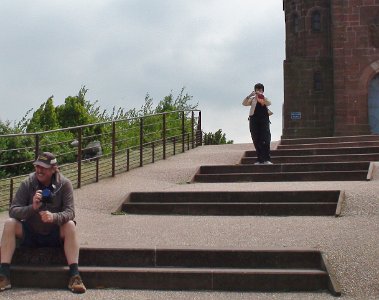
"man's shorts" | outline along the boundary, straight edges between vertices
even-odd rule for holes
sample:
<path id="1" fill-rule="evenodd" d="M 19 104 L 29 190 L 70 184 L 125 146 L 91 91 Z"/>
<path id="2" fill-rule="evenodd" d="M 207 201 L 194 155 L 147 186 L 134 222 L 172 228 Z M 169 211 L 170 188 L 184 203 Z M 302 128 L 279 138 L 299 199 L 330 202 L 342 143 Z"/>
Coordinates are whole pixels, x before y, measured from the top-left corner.
<path id="1" fill-rule="evenodd" d="M 23 231 L 23 237 L 20 244 L 21 247 L 29 247 L 33 248 L 50 247 L 61 247 L 63 246 L 63 242 L 61 238 L 60 237 L 60 228 L 59 226 L 55 226 L 54 228 L 49 234 L 45 235 L 36 233 L 32 231 L 29 225 L 25 222 L 20 222 L 22 223 Z"/>

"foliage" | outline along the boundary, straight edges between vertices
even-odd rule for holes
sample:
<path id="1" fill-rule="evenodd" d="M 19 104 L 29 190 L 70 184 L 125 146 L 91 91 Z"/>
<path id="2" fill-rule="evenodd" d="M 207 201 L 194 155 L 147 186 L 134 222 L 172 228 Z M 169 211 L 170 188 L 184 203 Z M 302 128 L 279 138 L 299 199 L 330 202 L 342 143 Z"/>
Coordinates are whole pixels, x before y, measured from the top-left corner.
<path id="1" fill-rule="evenodd" d="M 54 129 L 59 128 L 60 125 L 58 119 L 57 115 L 56 110 L 53 103 L 53 96 L 52 96 L 44 103 L 34 112 L 32 117 L 26 124 L 26 132 L 32 132 L 45 131 Z"/>
<path id="2" fill-rule="evenodd" d="M 71 142 L 76 138 L 73 133 L 69 131 L 57 131 L 41 135 L 40 144 L 40 152 L 47 151 L 51 152 L 55 154 L 59 162 L 59 164 L 63 164 L 69 162 L 75 161 L 77 151 L 71 146 Z"/>
<path id="3" fill-rule="evenodd" d="M 99 116 L 98 111 L 89 101 L 84 98 L 88 90 L 84 87 L 82 87 L 79 92 L 77 96 L 72 97 L 72 96 L 67 97 L 64 104 L 56 107 L 56 111 L 58 118 L 60 127 L 63 128 L 74 127 L 76 126 L 89 124 L 99 122 Z"/>
<path id="4" fill-rule="evenodd" d="M 9 121 L 6 121 L 4 122 L 0 120 L 0 135 L 4 135 L 14 133 L 12 129 Z M 0 146 L 2 141 L 3 140 L 0 140 Z M 2 146 L 0 149 L 4 149 Z"/>
<path id="5" fill-rule="evenodd" d="M 175 100 L 174 99 L 174 95 L 173 97 L 172 92 L 167 96 L 164 97 L 164 99 L 160 101 L 155 110 L 155 113 L 159 113 L 178 110 L 192 110 L 197 108 L 198 107 L 198 103 L 192 106 L 189 102 L 192 100 L 193 96 L 189 95 L 188 93 L 184 94 L 184 88 L 185 90 L 184 86 L 181 91 Z"/>
<path id="6" fill-rule="evenodd" d="M 10 175 L 19 174 L 25 174 L 31 171 L 31 165 L 26 164 L 23 162 L 28 162 L 34 158 L 34 153 L 31 146 L 33 143 L 31 136 L 20 136 L 14 135 L 20 132 L 16 126 L 12 126 L 9 121 L 3 122 L 0 119 L 0 135 L 8 135 L 5 137 L 0 137 L 0 165 L 6 165 L 0 168 L 0 178 L 4 178 Z"/>
<path id="7" fill-rule="evenodd" d="M 50 151 L 56 154 L 60 164 L 76 161 L 77 149 L 73 147 L 72 142 L 78 139 L 80 131 L 76 127 L 82 125 L 88 125 L 81 131 L 82 144 L 83 148 L 92 141 L 99 140 L 101 143 L 103 154 L 109 154 L 112 149 L 112 126 L 116 126 L 116 151 L 123 151 L 127 148 L 138 147 L 140 142 L 140 126 L 143 118 L 143 142 L 148 143 L 163 139 L 163 123 L 166 127 L 165 135 L 166 139 L 181 137 L 184 124 L 184 133 L 190 133 L 192 129 L 191 116 L 183 113 L 181 111 L 197 109 L 198 104 L 191 103 L 193 97 L 185 92 L 185 88 L 181 89 L 180 93 L 175 97 L 172 92 L 166 96 L 154 107 L 153 99 L 147 94 L 140 109 L 133 108 L 128 110 L 114 107 L 110 113 L 100 108 L 97 101 L 93 102 L 86 99 L 87 89 L 83 85 L 76 96 L 68 96 L 62 105 L 54 106 L 54 97 L 49 97 L 36 111 L 29 110 L 19 122 L 13 125 L 8 121 L 4 122 L 0 121 L 0 135 L 7 135 L 17 133 L 31 133 L 40 132 L 37 140 L 36 135 L 15 135 L 7 137 L 0 137 L 0 166 L 0 178 L 28 173 L 33 169 L 32 162 L 36 154 L 35 149 L 38 140 L 39 151 Z M 209 133 L 209 140 L 213 143 L 230 143 L 234 141 L 226 141 L 224 134 L 220 130 L 214 134 Z M 68 127 L 72 129 L 62 131 L 54 130 Z M 113 122 L 108 124 L 98 124 L 111 121 Z M 44 132 L 53 130 L 49 133 Z"/>
<path id="8" fill-rule="evenodd" d="M 221 128 L 214 133 L 211 132 L 207 133 L 204 134 L 204 144 L 206 145 L 210 145 L 229 144 L 233 144 L 233 140 L 226 140 L 226 135 L 224 132 L 223 134 Z"/>

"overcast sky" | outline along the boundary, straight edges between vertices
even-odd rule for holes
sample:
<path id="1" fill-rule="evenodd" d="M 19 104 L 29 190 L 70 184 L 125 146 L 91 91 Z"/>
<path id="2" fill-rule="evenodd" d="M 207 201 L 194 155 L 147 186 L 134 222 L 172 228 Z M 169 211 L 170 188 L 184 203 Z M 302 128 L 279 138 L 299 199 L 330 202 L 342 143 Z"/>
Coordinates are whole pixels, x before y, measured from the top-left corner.
<path id="1" fill-rule="evenodd" d="M 207 132 L 222 129 L 228 139 L 232 139 L 236 143 L 251 142 L 247 120 L 248 108 L 241 105 L 242 100 L 252 90 L 256 81 L 265 84 L 265 94 L 272 102 L 272 140 L 279 140 L 281 135 L 283 94 L 283 61 L 285 57 L 285 27 L 282 1 L 276 0 L 255 1 L 249 0 L 38 0 L 1 0 L 0 5 L 0 91 L 0 120 L 19 121 L 29 109 L 38 107 L 53 94 L 55 106 L 62 104 L 67 96 L 74 96 L 84 84 L 88 90 L 87 99 L 92 102 L 97 100 L 103 109 L 111 110 L 114 106 L 128 109 L 141 107 L 148 92 L 156 104 L 172 91 L 175 97 L 184 86 L 187 93 L 193 96 L 193 103 L 198 102 L 202 113 L 203 130 Z"/>

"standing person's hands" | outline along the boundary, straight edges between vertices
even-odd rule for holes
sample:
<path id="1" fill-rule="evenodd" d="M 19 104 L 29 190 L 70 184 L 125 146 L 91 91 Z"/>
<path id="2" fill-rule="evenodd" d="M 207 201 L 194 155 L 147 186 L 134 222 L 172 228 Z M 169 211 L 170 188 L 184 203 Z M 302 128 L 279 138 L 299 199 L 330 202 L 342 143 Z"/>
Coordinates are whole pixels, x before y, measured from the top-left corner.
<path id="1" fill-rule="evenodd" d="M 264 96 L 263 94 L 259 93 L 257 95 L 257 102 L 261 104 L 262 106 L 265 105 Z"/>
<path id="2" fill-rule="evenodd" d="M 249 98 L 255 96 L 256 92 L 255 94 L 255 91 L 253 91 L 245 98 Z"/>

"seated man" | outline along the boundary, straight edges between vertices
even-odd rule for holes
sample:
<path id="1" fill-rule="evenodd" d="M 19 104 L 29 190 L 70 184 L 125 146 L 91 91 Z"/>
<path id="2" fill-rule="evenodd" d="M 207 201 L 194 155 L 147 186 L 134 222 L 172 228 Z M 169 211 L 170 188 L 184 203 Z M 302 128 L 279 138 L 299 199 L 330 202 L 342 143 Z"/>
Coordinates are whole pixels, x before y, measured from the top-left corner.
<path id="1" fill-rule="evenodd" d="M 30 174 L 29 177 L 22 182 L 11 204 L 9 212 L 10 218 L 5 222 L 1 241 L 0 291 L 11 288 L 10 277 L 10 265 L 16 246 L 16 238 L 21 240 L 20 246 L 31 247 L 64 247 L 64 251 L 69 267 L 70 276 L 68 287 L 73 293 L 84 293 L 86 289 L 82 281 L 78 270 L 79 244 L 77 237 L 75 222 L 73 220 L 75 216 L 72 184 L 69 180 L 59 173 L 56 157 L 49 152 L 42 152 L 34 163 L 35 168 L 35 172 Z"/>

